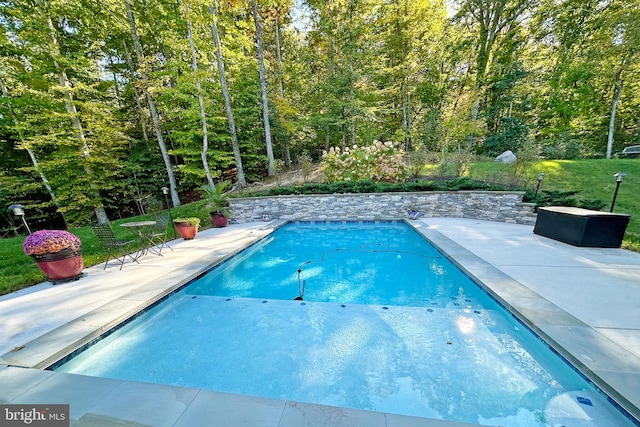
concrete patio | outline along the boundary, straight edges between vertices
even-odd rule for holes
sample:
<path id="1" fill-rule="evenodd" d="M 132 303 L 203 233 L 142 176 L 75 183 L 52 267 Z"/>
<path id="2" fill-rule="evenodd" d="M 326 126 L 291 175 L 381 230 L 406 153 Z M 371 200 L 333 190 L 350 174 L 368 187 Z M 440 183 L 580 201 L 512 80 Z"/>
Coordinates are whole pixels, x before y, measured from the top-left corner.
<path id="1" fill-rule="evenodd" d="M 273 231 L 281 222 L 269 223 L 234 224 L 226 228 L 204 230 L 192 241 L 176 240 L 170 243 L 173 250 L 163 250 L 164 257 L 147 255 L 137 264 L 127 263 L 120 272 L 116 262 L 103 271 L 103 264 L 85 269 L 85 277 L 78 281 L 55 285 L 44 283 L 0 297 L 0 403 L 70 403 L 72 426 L 160 426 L 239 425 L 292 427 L 306 425 L 322 426 L 459 427 L 468 424 L 302 403 L 228 394 L 195 389 L 82 376 L 42 370 L 63 355 L 170 293 L 199 274 L 212 264 L 227 258 Z M 586 374 L 619 404 L 636 417 L 640 415 L 640 254 L 619 249 L 579 248 L 533 234 L 533 226 L 454 218 L 428 218 L 410 223 L 421 233 L 450 256 L 454 262 L 516 314 L 560 353 Z"/>

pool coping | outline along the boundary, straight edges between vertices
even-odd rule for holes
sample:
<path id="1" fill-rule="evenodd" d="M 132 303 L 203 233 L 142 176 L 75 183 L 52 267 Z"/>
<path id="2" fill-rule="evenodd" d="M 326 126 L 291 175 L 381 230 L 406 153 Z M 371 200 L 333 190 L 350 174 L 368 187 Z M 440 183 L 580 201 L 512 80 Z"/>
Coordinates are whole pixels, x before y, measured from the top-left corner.
<path id="1" fill-rule="evenodd" d="M 626 375 L 640 372 L 640 358 L 602 335 L 596 330 L 573 316 L 438 231 L 428 228 L 428 221 L 404 221 L 444 253 L 447 258 L 508 309 L 522 322 L 545 340 L 549 346 L 566 359 L 603 390 L 619 405 L 635 417 L 640 418 L 638 392 L 633 393 Z M 276 220 L 263 227 L 261 232 L 245 240 L 239 239 L 230 247 L 196 259 L 190 268 L 183 267 L 139 288 L 96 309 L 27 343 L 24 347 L 0 356 L 0 364 L 9 366 L 42 370 L 62 357 L 101 335 L 111 328 L 169 295 L 216 264 L 220 263 L 259 240 L 263 239 L 288 221 Z M 597 340 L 602 357 L 590 361 L 578 356 L 584 343 L 576 334 L 576 330 L 592 339 Z M 604 366 L 599 359 L 608 360 Z"/>

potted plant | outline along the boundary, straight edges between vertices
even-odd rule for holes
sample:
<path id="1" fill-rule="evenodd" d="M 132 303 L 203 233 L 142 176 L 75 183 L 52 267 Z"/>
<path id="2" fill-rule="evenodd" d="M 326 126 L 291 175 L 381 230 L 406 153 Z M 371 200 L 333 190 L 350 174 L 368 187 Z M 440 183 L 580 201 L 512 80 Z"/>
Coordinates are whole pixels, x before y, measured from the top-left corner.
<path id="1" fill-rule="evenodd" d="M 200 219 L 196 217 L 186 217 L 184 218 L 177 218 L 173 220 L 176 230 L 181 237 L 186 240 L 192 239 L 196 236 L 200 223 Z"/>
<path id="2" fill-rule="evenodd" d="M 230 183 L 229 181 L 221 181 L 213 190 L 211 187 L 207 186 L 202 187 L 208 201 L 206 207 L 210 210 L 210 214 L 212 222 L 215 227 L 224 227 L 228 225 L 228 218 L 231 217 L 231 212 L 229 208 L 229 193 L 224 191 L 229 187 Z"/>
<path id="3" fill-rule="evenodd" d="M 50 281 L 54 284 L 61 281 L 72 280 L 76 280 L 81 277 L 83 268 L 82 249 L 82 244 L 80 239 L 72 233 L 62 230 L 40 230 L 29 235 L 23 242 L 23 249 L 25 253 L 33 258 L 47 278 Z"/>

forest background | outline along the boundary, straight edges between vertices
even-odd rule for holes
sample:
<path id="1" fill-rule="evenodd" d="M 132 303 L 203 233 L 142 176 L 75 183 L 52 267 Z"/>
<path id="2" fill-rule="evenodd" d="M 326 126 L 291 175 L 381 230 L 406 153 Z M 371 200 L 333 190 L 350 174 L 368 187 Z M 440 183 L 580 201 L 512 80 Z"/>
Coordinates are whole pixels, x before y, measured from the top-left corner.
<path id="1" fill-rule="evenodd" d="M 173 207 L 198 198 L 199 187 L 230 179 L 242 188 L 302 159 L 318 160 L 323 150 L 390 140 L 401 143 L 407 151 L 433 153 L 442 158 L 453 152 L 494 156 L 506 150 L 546 159 L 608 158 L 640 140 L 640 0 L 456 0 L 448 3 L 438 0 L 219 0 L 9 0 L 0 2 L 0 155 L 0 205 L 20 203 L 28 207 L 28 217 L 42 228 L 50 225 L 56 211 L 68 227 L 137 214 L 142 201 L 165 203 L 159 189 L 167 186 Z M 13 221 L 8 211 L 2 213 L 1 226 Z"/>

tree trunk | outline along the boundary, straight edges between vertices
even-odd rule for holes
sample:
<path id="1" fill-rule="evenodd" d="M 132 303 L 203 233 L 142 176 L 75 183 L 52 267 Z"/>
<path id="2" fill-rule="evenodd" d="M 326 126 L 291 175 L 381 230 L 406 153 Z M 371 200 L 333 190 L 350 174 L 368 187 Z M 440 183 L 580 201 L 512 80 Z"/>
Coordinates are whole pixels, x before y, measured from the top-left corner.
<path id="1" fill-rule="evenodd" d="M 276 52 L 278 75 L 278 87 L 279 97 L 284 100 L 284 88 L 282 74 L 281 42 L 280 41 L 280 29 L 278 17 L 278 11 L 276 8 L 275 22 L 276 44 Z M 284 138 L 285 158 L 285 162 L 288 168 L 291 168 L 292 163 L 291 158 L 290 149 L 287 134 Z"/>
<path id="2" fill-rule="evenodd" d="M 282 67 L 281 48 L 280 33 L 280 29 L 277 11 L 276 9 L 275 21 L 276 49 L 277 66 L 278 74 L 278 88 L 280 97 L 284 97 L 284 89 L 282 75 Z"/>
<path id="3" fill-rule="evenodd" d="M 411 150 L 411 144 L 409 134 L 409 127 L 408 96 L 406 93 L 406 86 L 403 81 L 401 88 L 402 110 L 402 125 L 404 137 L 404 144 L 406 152 Z"/>
<path id="4" fill-rule="evenodd" d="M 144 141 L 148 143 L 149 141 L 146 125 L 146 119 L 147 115 L 143 108 L 141 104 L 137 87 L 136 88 L 135 70 L 132 59 L 127 46 L 126 42 L 123 41 L 123 44 L 126 61 L 129 69 L 130 75 L 130 81 L 132 84 L 133 92 L 138 113 L 142 132 Z"/>
<path id="5" fill-rule="evenodd" d="M 201 156 L 203 166 L 208 184 L 211 189 L 215 189 L 215 185 L 213 181 L 207 159 L 208 145 L 208 133 L 206 115 L 200 81 L 198 74 L 198 67 L 191 20 L 187 17 L 187 22 L 188 36 L 192 61 L 192 67 L 194 74 L 194 80 L 198 97 L 202 124 L 203 138 Z M 187 16 L 189 14 L 189 6 L 185 4 Z"/>
<path id="6" fill-rule="evenodd" d="M 83 158 L 83 169 L 90 179 L 90 188 L 97 204 L 93 209 L 99 224 L 108 223 L 108 218 L 102 202 L 98 187 L 94 182 L 94 174 L 89 162 L 91 156 L 86 141 L 85 134 L 76 109 L 71 91 L 71 85 L 65 70 L 54 57 L 61 56 L 58 43 L 55 33 L 55 29 L 51 17 L 47 15 L 47 23 L 49 30 L 49 35 L 54 58 L 54 66 L 58 74 L 59 83 L 63 90 L 63 97 L 66 111 L 69 115 L 76 138 L 80 146 L 81 154 Z"/>
<path id="7" fill-rule="evenodd" d="M 217 29 L 216 18 L 216 11 L 211 7 L 209 7 L 209 13 L 213 15 L 211 24 L 212 34 L 216 48 L 217 67 L 221 85 L 232 142 L 232 146 L 237 172 L 238 185 L 242 188 L 246 187 L 246 183 L 240 151 L 237 137 L 237 133 L 226 79 L 220 39 Z"/>
<path id="8" fill-rule="evenodd" d="M 117 74 L 115 70 L 113 60 L 111 55 L 109 55 L 109 65 L 111 69 L 112 73 L 113 80 L 113 84 L 115 95 L 115 101 L 118 108 L 122 108 L 121 97 L 121 95 L 118 82 Z M 97 65 L 100 66 L 100 64 Z"/>
<path id="9" fill-rule="evenodd" d="M 330 129 L 329 125 L 326 126 L 325 143 L 325 151 L 327 151 L 328 152 L 330 148 Z"/>
<path id="10" fill-rule="evenodd" d="M 351 146 L 355 145 L 356 141 L 355 136 L 355 126 L 356 122 L 355 113 L 355 101 L 354 78 L 354 73 L 353 66 L 354 65 L 350 64 L 350 116 L 351 114 L 350 121 L 350 134 Z"/>
<path id="11" fill-rule="evenodd" d="M 355 47 L 355 43 L 352 29 L 349 33 L 349 49 L 348 54 L 349 76 L 350 104 L 350 136 L 351 146 L 355 145 L 355 83 L 353 62 L 353 58 Z M 353 28 L 354 1 L 351 0 L 349 6 L 349 26 Z"/>
<path id="12" fill-rule="evenodd" d="M 412 130 L 413 126 L 413 120 L 412 113 L 413 109 L 412 102 L 411 93 L 407 93 L 407 119 L 408 133 L 408 137 L 409 151 L 413 150 Z"/>
<path id="13" fill-rule="evenodd" d="M 266 76 L 264 64 L 261 27 L 258 14 L 257 4 L 256 0 L 252 0 L 252 6 L 256 31 L 257 46 L 260 77 L 263 106 L 263 116 L 268 164 L 268 176 L 275 176 L 275 163 L 272 146 L 269 118 L 269 109 L 267 93 Z"/>
<path id="14" fill-rule="evenodd" d="M 623 65 L 620 67 L 616 73 L 616 78 L 610 118 L 606 154 L 606 158 L 610 159 L 612 154 L 612 150 L 614 139 L 615 125 L 615 121 L 617 106 L 621 97 L 623 84 L 622 75 L 623 72 L 626 67 L 625 61 L 623 61 Z"/>
<path id="15" fill-rule="evenodd" d="M 177 190 L 177 186 L 171 163 L 164 141 L 161 130 L 159 117 L 156 108 L 155 103 L 148 90 L 148 80 L 145 72 L 140 72 L 143 84 L 143 90 L 147 99 L 157 139 L 165 165 L 169 181 L 169 188 L 174 208 L 181 205 Z M 144 63 L 144 59 L 131 4 L 125 0 L 125 5 L 130 26 L 131 33 L 139 66 Z"/>
<path id="16" fill-rule="evenodd" d="M 328 35 L 328 62 L 327 66 L 328 70 L 328 84 L 331 85 L 331 80 L 334 74 L 334 66 L 335 68 L 334 59 L 334 52 L 333 37 L 330 35 Z M 325 144 L 325 151 L 328 151 L 330 149 L 331 137 L 331 127 L 327 120 L 326 127 Z M 327 107 L 327 118 L 329 119 L 330 110 L 329 112 Z"/>

